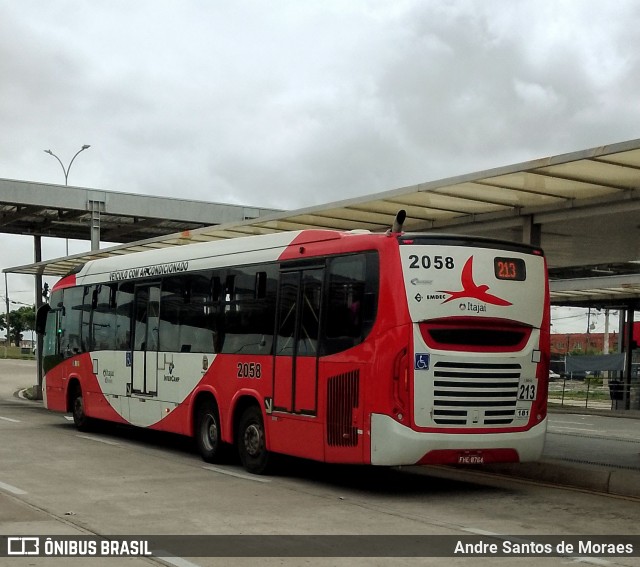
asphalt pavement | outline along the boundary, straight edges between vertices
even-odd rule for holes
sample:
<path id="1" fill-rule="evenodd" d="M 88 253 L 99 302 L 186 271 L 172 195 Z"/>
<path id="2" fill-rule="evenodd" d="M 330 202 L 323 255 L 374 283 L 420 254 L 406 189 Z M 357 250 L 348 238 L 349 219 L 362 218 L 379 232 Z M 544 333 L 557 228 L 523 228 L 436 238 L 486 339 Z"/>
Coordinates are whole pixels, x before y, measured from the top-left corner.
<path id="1" fill-rule="evenodd" d="M 547 438 L 542 460 L 532 463 L 488 465 L 476 468 L 458 470 L 458 474 L 495 474 L 628 497 L 640 498 L 640 411 L 618 411 L 550 406 Z M 13 361 L 0 359 L 0 397 L 18 396 L 26 388 L 32 386 L 35 364 L 31 361 Z M 42 402 L 29 402 L 37 406 Z M 406 467 L 417 471 L 418 467 Z"/>

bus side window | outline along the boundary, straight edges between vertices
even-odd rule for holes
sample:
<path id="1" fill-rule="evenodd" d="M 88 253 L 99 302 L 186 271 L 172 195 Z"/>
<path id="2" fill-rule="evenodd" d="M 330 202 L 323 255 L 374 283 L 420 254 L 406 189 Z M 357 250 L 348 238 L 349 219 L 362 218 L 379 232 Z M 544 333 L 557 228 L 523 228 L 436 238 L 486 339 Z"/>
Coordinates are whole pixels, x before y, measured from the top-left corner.
<path id="1" fill-rule="evenodd" d="M 78 354 L 82 352 L 82 333 L 84 294 L 84 287 L 66 288 L 63 293 L 64 318 L 60 328 L 64 329 L 61 339 L 61 352 L 65 357 L 69 357 Z"/>
<path id="2" fill-rule="evenodd" d="M 328 280 L 327 302 L 328 306 L 325 330 L 325 342 L 323 354 L 332 354 L 355 346 L 364 340 L 374 322 L 377 302 L 378 276 L 378 255 L 372 251 L 367 253 L 336 257 L 330 260 Z"/>
<path id="3" fill-rule="evenodd" d="M 92 311 L 94 310 L 97 303 L 97 286 L 88 286 L 84 288 L 82 310 L 82 327 L 81 336 L 82 352 L 89 352 L 94 350 L 93 338 L 92 336 L 91 329 Z"/>
<path id="4" fill-rule="evenodd" d="M 160 347 L 162 351 L 179 352 L 212 352 L 214 348 L 213 337 L 211 330 L 211 295 L 210 278 L 208 274 L 194 274 L 187 276 L 179 276 L 164 278 L 162 285 L 160 320 Z"/>
<path id="5" fill-rule="evenodd" d="M 213 339 L 213 352 L 218 353 L 222 352 L 225 338 L 224 321 L 224 296 L 222 283 L 224 275 L 224 271 L 218 271 L 213 274 L 211 285 L 211 300 L 210 317 L 211 331 Z"/>
<path id="6" fill-rule="evenodd" d="M 217 331 L 223 330 L 224 341 L 221 345 L 223 353 L 246 354 L 270 354 L 272 349 L 278 272 L 275 265 L 261 265 L 234 268 L 232 273 L 227 274 L 222 316 L 217 319 Z"/>
<path id="7" fill-rule="evenodd" d="M 93 350 L 113 350 L 115 347 L 115 333 L 116 313 L 115 296 L 117 289 L 116 284 L 102 284 L 97 286 L 97 288 L 93 293 L 92 304 L 91 337 L 92 337 Z"/>
<path id="8" fill-rule="evenodd" d="M 63 315 L 62 291 L 54 291 L 51 295 L 51 303 L 42 305 L 38 310 L 37 332 L 43 335 L 43 359 L 48 367 L 47 361 L 54 360 L 58 362 L 60 332 L 60 321 Z M 41 318 L 46 316 L 44 322 Z"/>
<path id="9" fill-rule="evenodd" d="M 122 282 L 119 286 L 116 297 L 117 311 L 115 321 L 116 321 L 115 338 L 115 346 L 116 350 L 131 350 L 131 330 L 133 309 L 134 289 L 134 284 L 131 282 Z"/>

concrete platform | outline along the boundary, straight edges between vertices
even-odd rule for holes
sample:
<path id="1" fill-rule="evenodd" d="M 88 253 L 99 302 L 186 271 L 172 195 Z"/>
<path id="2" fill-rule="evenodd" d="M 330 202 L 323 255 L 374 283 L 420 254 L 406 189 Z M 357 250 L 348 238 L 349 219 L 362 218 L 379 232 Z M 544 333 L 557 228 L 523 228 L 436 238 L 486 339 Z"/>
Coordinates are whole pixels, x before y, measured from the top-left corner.
<path id="1" fill-rule="evenodd" d="M 551 420 L 557 415 L 594 416 L 618 420 L 618 433 L 613 435 L 604 431 L 598 434 L 572 434 L 570 447 L 552 446 L 549 433 L 543 457 L 540 461 L 533 463 L 487 465 L 482 470 L 487 473 L 503 475 L 609 494 L 636 498 L 640 498 L 640 437 L 636 432 L 640 431 L 640 411 L 613 411 L 594 408 L 590 409 L 570 407 L 549 407 Z"/>

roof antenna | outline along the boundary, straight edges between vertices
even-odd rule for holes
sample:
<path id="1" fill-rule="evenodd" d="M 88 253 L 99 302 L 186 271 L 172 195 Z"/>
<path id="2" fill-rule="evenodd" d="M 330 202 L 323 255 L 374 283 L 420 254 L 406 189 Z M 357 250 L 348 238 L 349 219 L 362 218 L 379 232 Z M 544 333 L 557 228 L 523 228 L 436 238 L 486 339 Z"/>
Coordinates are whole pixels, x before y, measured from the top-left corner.
<path id="1" fill-rule="evenodd" d="M 403 208 L 397 213 L 390 231 L 387 232 L 387 234 L 395 233 L 399 233 L 403 231 L 403 225 L 406 218 L 406 212 Z"/>

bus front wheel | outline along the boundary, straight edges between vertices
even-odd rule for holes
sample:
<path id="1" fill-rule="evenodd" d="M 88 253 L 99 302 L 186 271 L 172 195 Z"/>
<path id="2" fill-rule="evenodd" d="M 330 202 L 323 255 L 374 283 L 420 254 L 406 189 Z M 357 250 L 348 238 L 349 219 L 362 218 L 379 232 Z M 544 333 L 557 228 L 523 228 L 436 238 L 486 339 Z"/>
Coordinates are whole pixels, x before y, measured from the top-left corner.
<path id="1" fill-rule="evenodd" d="M 205 403 L 200 406 L 197 413 L 196 430 L 196 441 L 200 455 L 205 462 L 214 463 L 222 461 L 224 443 L 221 441 L 221 432 L 219 416 L 217 409 L 212 403 Z"/>
<path id="2" fill-rule="evenodd" d="M 253 406 L 246 409 L 242 415 L 239 425 L 237 439 L 238 450 L 240 458 L 245 469 L 249 472 L 256 474 L 263 474 L 268 471 L 271 459 L 270 454 L 266 447 L 266 442 L 264 425 L 262 413 L 257 406 Z"/>
<path id="3" fill-rule="evenodd" d="M 91 419 L 86 415 L 84 401 L 81 388 L 80 386 L 76 386 L 72 395 L 72 402 L 71 406 L 74 423 L 78 430 L 85 431 L 89 429 L 91 421 Z"/>

